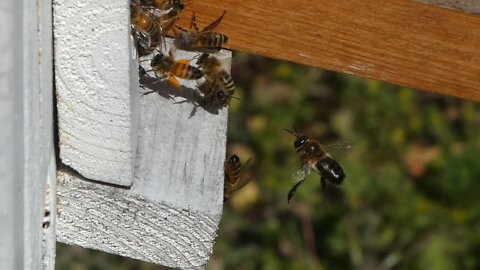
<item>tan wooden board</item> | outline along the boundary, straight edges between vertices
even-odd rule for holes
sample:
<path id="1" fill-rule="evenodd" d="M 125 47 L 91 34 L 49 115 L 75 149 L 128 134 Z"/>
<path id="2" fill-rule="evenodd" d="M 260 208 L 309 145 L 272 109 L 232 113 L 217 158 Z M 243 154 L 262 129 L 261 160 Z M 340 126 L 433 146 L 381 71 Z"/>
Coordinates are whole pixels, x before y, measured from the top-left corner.
<path id="1" fill-rule="evenodd" d="M 229 42 L 227 47 L 231 49 L 331 70 L 453 96 L 480 101 L 480 16 L 473 15 L 410 0 L 383 1 L 361 0 L 328 0 L 318 1 L 296 0 L 270 0 L 266 1 L 244 0 L 197 0 L 186 9 L 179 24 L 188 27 L 192 12 L 196 10 L 197 22 L 201 28 L 219 16 L 224 10 L 228 11 L 218 29 L 228 35 Z"/>

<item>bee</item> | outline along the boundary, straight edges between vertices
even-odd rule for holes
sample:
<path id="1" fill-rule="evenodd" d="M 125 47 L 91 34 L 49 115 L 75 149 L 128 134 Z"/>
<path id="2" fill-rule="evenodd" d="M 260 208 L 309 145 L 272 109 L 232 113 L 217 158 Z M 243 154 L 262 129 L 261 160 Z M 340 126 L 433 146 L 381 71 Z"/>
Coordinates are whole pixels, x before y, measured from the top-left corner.
<path id="1" fill-rule="evenodd" d="M 142 0 L 143 5 L 152 7 L 154 15 L 156 16 L 159 27 L 162 35 L 166 35 L 168 32 L 179 18 L 186 5 L 192 4 L 192 0 Z"/>
<path id="2" fill-rule="evenodd" d="M 151 53 L 160 45 L 161 41 L 161 37 L 157 22 L 155 16 L 150 11 L 139 4 L 135 2 L 131 2 L 131 23 L 132 33 L 135 40 L 137 46 L 137 50 L 140 56 L 147 55 Z"/>
<path id="3" fill-rule="evenodd" d="M 198 68 L 191 65 L 189 60 L 183 59 L 179 60 L 175 60 L 172 54 L 172 51 L 170 51 L 168 57 L 162 53 L 156 54 L 151 61 L 151 66 L 156 75 L 161 79 L 168 77 L 168 81 L 174 88 L 179 89 L 181 85 L 179 81 L 176 78 L 176 77 L 189 80 L 195 80 L 199 79 L 203 76 L 203 72 Z"/>
<path id="4" fill-rule="evenodd" d="M 219 24 L 226 12 L 225 10 L 222 15 L 202 30 L 200 31 L 196 24 L 195 13 L 193 13 L 191 22 L 190 26 L 194 26 L 194 31 L 184 29 L 176 25 L 173 29 L 175 36 L 174 43 L 177 48 L 182 50 L 191 51 L 195 51 L 207 53 L 211 53 L 218 52 L 224 44 L 228 41 L 228 37 L 221 33 L 213 32 L 214 28 Z M 180 33 L 176 31 L 180 29 Z"/>
<path id="5" fill-rule="evenodd" d="M 313 170 L 317 172 L 321 175 L 321 186 L 324 191 L 327 187 L 327 182 L 335 185 L 339 185 L 343 183 L 345 177 L 345 173 L 337 161 L 335 161 L 329 153 L 327 153 L 319 142 L 308 137 L 298 133 L 294 126 L 294 131 L 286 129 L 286 131 L 295 136 L 294 146 L 302 163 L 301 169 L 294 174 L 300 179 L 288 193 L 288 203 L 294 195 L 299 186 L 304 183 L 306 176 Z"/>
<path id="6" fill-rule="evenodd" d="M 222 107 L 228 105 L 235 91 L 235 85 L 231 76 L 222 66 L 220 62 L 217 58 L 206 53 L 203 53 L 196 62 L 198 66 L 204 74 L 206 81 L 199 86 L 200 91 L 204 94 L 202 101 L 202 105 L 217 104 Z"/>
<path id="7" fill-rule="evenodd" d="M 241 175 L 244 169 L 250 163 L 251 159 L 249 159 L 242 165 L 238 156 L 234 154 L 227 158 L 224 164 L 225 177 L 224 182 L 224 202 L 231 198 L 234 192 L 242 188 L 249 182 L 250 178 L 242 178 Z"/>

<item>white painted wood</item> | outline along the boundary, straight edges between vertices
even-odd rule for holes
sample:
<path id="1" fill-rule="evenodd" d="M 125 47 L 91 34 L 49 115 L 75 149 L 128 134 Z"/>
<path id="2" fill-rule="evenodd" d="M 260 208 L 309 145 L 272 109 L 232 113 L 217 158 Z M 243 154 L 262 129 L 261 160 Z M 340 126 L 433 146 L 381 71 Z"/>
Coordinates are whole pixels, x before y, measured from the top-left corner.
<path id="1" fill-rule="evenodd" d="M 57 236 L 60 242 L 77 245 L 172 267 L 183 268 L 201 267 L 206 264 L 212 249 L 214 239 L 220 216 L 211 216 L 201 212 L 177 208 L 163 203 L 153 202 L 140 196 L 133 195 L 126 190 L 111 187 L 80 180 L 64 172 L 59 172 L 58 199 L 59 206 Z"/>
<path id="2" fill-rule="evenodd" d="M 21 163 L 24 159 L 23 154 L 23 130 L 22 123 L 15 119 L 22 120 L 22 66 L 17 64 L 22 57 L 23 50 L 16 48 L 22 48 L 22 33 L 16 30 L 18 26 L 10 23 L 22 18 L 22 2 L 13 0 L 0 1 L 0 35 L 7 38 L 0 38 L 0 58 L 3 62 L 0 66 L 0 126 L 0 143 L 1 147 L 0 155 L 0 269 L 19 269 L 23 268 L 24 231 L 23 219 L 24 215 L 23 197 L 21 193 L 24 185 L 23 178 L 23 167 Z"/>
<path id="3" fill-rule="evenodd" d="M 468 13 L 479 14 L 480 16 L 480 1 L 478 0 L 417 0 L 417 1 L 429 4 L 435 5 L 460 11 Z"/>
<path id="4" fill-rule="evenodd" d="M 0 22 L 1 26 L 0 55 L 2 62 L 0 69 L 0 141 L 2 148 L 0 155 L 0 269 L 54 269 L 55 234 L 53 230 L 45 230 L 41 227 L 44 220 L 46 190 L 48 179 L 55 179 L 55 162 L 53 142 L 52 35 L 52 25 L 51 4 L 50 0 L 41 0 L 34 2 L 6 0 L 0 3 Z M 56 182 L 52 181 L 49 189 L 55 191 Z M 48 206 L 55 208 L 55 199 Z M 54 225 L 54 216 L 49 218 Z M 50 193 L 50 199 L 55 195 Z"/>
<path id="5" fill-rule="evenodd" d="M 129 0 L 96 1 L 92 0 L 54 0 L 55 68 L 59 130 L 60 160 L 87 178 L 124 186 L 132 186 L 136 147 L 139 93 L 132 86 L 131 74 L 133 73 L 132 50 L 130 43 L 129 25 L 130 21 L 129 10 Z"/>
<path id="6" fill-rule="evenodd" d="M 157 91 L 141 98 L 138 149 L 134 182 L 130 189 L 117 188 L 78 179 L 73 172 L 59 172 L 58 199 L 59 211 L 57 235 L 59 241 L 83 246 L 168 266 L 182 268 L 203 267 L 207 262 L 211 253 L 223 205 L 223 164 L 225 157 L 227 118 L 227 109 L 207 111 L 195 105 L 200 94 L 195 87 L 198 82 L 182 80 L 182 84 L 187 86 L 178 90 L 171 88 L 167 82 L 159 82 L 148 85 Z M 231 52 L 223 50 L 217 56 L 229 71 L 231 62 Z M 198 54 L 176 51 L 174 55 L 176 59 L 190 59 Z M 148 69 L 148 61 L 143 64 Z"/>

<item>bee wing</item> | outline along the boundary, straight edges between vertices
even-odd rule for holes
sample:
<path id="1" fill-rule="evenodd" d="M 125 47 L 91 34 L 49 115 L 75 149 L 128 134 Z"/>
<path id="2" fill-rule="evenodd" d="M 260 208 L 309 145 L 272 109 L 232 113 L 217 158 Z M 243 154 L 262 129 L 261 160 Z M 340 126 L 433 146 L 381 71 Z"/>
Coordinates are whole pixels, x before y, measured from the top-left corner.
<path id="1" fill-rule="evenodd" d="M 326 151 L 332 154 L 338 154 L 342 152 L 346 151 L 352 148 L 353 148 L 354 143 L 353 142 L 349 140 L 344 140 L 346 141 L 343 141 L 331 144 L 325 145 L 323 146 Z"/>
<path id="2" fill-rule="evenodd" d="M 135 28 L 131 30 L 135 33 L 134 34 L 135 40 L 145 49 L 150 48 L 151 40 L 150 35 L 141 30 Z"/>
<path id="3" fill-rule="evenodd" d="M 307 166 L 302 166 L 302 168 L 298 170 L 294 173 L 292 175 L 292 180 L 296 182 L 300 181 L 306 178 L 307 175 L 309 174 L 311 169 Z"/>

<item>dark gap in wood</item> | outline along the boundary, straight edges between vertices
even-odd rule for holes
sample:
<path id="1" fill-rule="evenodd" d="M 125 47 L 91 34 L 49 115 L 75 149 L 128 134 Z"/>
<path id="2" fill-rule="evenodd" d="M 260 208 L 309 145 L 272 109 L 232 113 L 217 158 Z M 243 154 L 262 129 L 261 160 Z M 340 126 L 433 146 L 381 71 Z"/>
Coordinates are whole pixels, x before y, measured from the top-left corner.
<path id="1" fill-rule="evenodd" d="M 71 167 L 65 164 L 60 161 L 60 162 L 57 163 L 57 171 L 60 171 L 75 177 L 83 181 L 84 181 L 100 185 L 102 185 L 125 190 L 130 190 L 132 186 L 126 186 L 115 184 L 108 183 L 93 179 L 92 179 L 85 177 L 77 171 Z"/>

